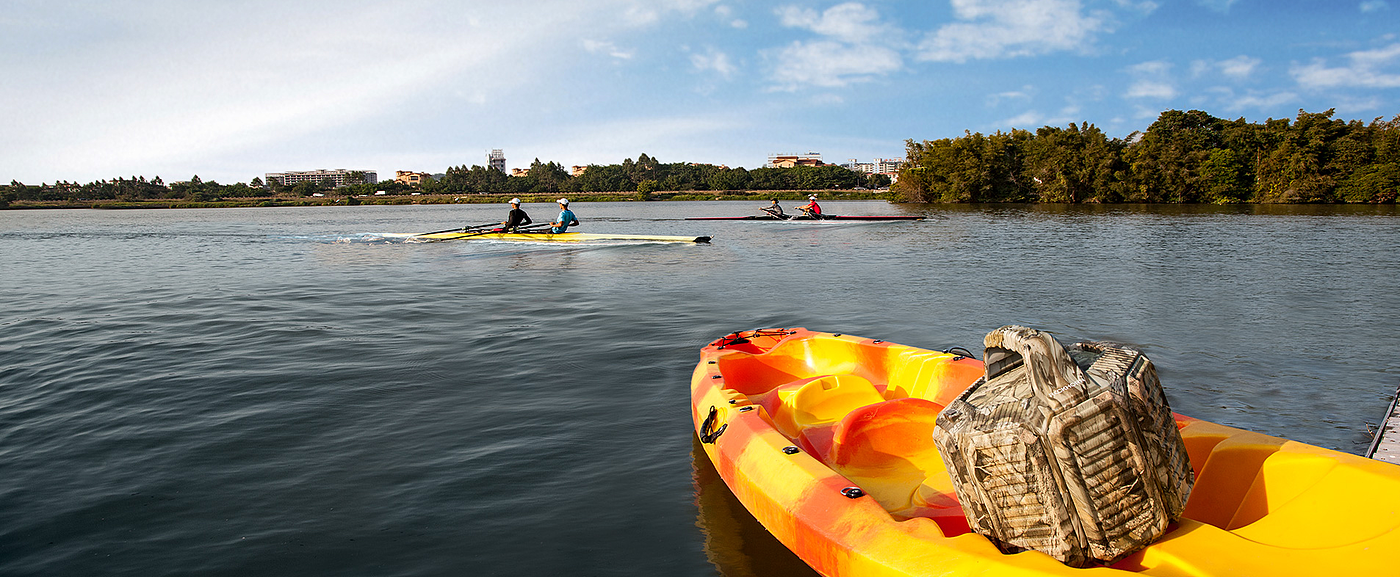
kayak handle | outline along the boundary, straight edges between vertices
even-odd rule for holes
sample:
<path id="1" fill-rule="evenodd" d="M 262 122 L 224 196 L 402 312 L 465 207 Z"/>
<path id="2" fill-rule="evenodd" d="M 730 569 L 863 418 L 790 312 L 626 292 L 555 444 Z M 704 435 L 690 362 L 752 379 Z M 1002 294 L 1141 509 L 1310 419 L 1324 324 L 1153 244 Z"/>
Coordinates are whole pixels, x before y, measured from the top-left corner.
<path id="1" fill-rule="evenodd" d="M 707 444 L 713 444 L 716 440 L 727 428 L 727 423 L 721 426 L 717 429 L 713 429 L 718 417 L 717 410 L 712 404 L 707 415 L 700 428 L 699 437 L 702 443 Z"/>
<path id="2" fill-rule="evenodd" d="M 943 349 L 942 352 L 956 355 L 954 361 L 964 358 L 972 358 L 975 356 L 968 350 L 961 347 L 948 347 L 950 348 Z"/>

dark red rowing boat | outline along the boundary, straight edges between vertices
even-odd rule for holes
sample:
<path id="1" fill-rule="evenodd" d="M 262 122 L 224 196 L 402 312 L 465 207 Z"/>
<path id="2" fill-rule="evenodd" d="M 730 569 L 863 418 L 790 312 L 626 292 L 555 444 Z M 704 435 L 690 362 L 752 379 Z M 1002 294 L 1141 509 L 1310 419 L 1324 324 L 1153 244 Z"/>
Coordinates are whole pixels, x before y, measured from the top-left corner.
<path id="1" fill-rule="evenodd" d="M 778 217 L 770 215 L 752 215 L 750 216 L 728 217 L 689 217 L 684 220 L 749 220 L 770 221 L 785 220 L 808 221 L 812 220 L 833 221 L 905 221 L 924 220 L 924 216 L 857 216 L 823 215 L 818 220 L 805 215 L 794 215 L 783 217 Z"/>

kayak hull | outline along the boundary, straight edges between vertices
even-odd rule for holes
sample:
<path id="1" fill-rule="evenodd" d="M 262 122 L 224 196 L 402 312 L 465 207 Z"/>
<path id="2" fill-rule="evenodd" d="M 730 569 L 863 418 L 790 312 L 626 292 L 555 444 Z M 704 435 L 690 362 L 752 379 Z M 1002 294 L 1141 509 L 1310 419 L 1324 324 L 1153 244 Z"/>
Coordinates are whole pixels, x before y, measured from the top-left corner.
<path id="1" fill-rule="evenodd" d="M 490 240 L 548 242 L 573 242 L 617 240 L 651 242 L 707 243 L 711 240 L 708 236 L 695 237 L 691 236 L 644 235 L 568 232 L 564 233 L 532 232 L 504 233 L 471 233 L 451 232 L 449 233 L 434 233 L 414 236 L 414 238 L 433 240 Z"/>
<path id="2" fill-rule="evenodd" d="M 846 215 L 827 215 L 819 219 L 813 219 L 804 215 L 798 215 L 781 218 L 769 215 L 752 215 L 736 217 L 688 217 L 684 220 L 746 220 L 769 221 L 891 221 L 910 221 L 925 220 L 924 216 L 890 216 L 872 215 L 868 216 Z"/>
<path id="3" fill-rule="evenodd" d="M 1004 555 L 983 536 L 969 532 L 940 459 L 909 432 L 928 425 L 928 407 L 942 407 L 982 374 L 980 360 L 852 336 L 818 333 L 799 328 L 733 335 L 706 345 L 692 377 L 692 417 L 702 447 L 733 494 L 780 541 L 822 575 L 1070 575 L 1074 574 L 1241 575 L 1394 574 L 1400 552 L 1400 466 L 1176 415 L 1197 480 L 1182 518 L 1161 540 L 1111 566 L 1076 570 L 1035 551 Z M 871 385 L 879 397 L 861 399 L 859 394 L 831 395 L 849 384 Z M 805 390 L 827 395 L 815 403 Z"/>

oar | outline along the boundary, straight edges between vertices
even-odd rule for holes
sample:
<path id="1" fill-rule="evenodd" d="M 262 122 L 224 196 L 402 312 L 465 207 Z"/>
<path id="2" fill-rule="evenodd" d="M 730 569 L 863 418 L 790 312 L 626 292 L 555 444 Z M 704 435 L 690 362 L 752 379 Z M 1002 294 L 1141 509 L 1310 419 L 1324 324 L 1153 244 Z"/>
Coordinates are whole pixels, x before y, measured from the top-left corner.
<path id="1" fill-rule="evenodd" d="M 498 225 L 500 223 L 492 222 L 479 225 L 474 225 L 463 227 L 457 227 L 445 230 L 422 233 L 414 236 L 421 236 L 460 231 L 465 232 L 469 230 L 490 226 Z"/>

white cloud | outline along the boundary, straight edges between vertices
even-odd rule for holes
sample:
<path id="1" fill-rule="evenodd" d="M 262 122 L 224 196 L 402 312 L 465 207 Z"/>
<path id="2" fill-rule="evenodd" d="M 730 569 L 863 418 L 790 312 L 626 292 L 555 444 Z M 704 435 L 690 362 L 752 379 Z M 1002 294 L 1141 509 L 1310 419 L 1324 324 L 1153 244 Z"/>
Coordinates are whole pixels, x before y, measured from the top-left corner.
<path id="1" fill-rule="evenodd" d="M 821 12 L 789 5 L 775 10 L 782 26 L 808 30 L 819 35 L 820 39 L 794 42 L 785 47 L 768 53 L 773 72 L 774 89 L 792 91 L 804 86 L 839 87 L 872 80 L 903 68 L 903 58 L 898 50 L 902 44 L 903 30 L 882 22 L 875 10 L 858 3 L 844 3 Z"/>
<path id="2" fill-rule="evenodd" d="M 731 78 L 738 69 L 730 62 L 727 54 L 710 48 L 705 54 L 691 54 L 691 60 L 692 64 L 696 69 L 701 71 L 712 70 L 718 73 L 726 79 Z"/>
<path id="3" fill-rule="evenodd" d="M 1078 0 L 952 0 L 954 15 L 960 22 L 946 25 L 931 33 L 920 43 L 918 58 L 927 61 L 965 62 L 970 59 L 985 59 L 1027 56 L 1059 51 L 1083 51 L 1089 47 L 1098 33 L 1111 32 L 1114 25 L 1110 15 L 1102 11 L 1085 11 Z"/>
<path id="4" fill-rule="evenodd" d="M 1175 98 L 1178 93 L 1170 73 L 1173 64 L 1163 60 L 1145 62 L 1129 67 L 1128 73 L 1135 78 L 1124 96 L 1130 98 L 1169 99 Z"/>
<path id="5" fill-rule="evenodd" d="M 1369 13 L 1381 11 L 1389 8 L 1388 3 L 1384 0 L 1365 0 L 1359 6 L 1359 10 L 1363 13 Z"/>
<path id="6" fill-rule="evenodd" d="M 585 39 L 582 43 L 585 50 L 591 53 L 598 54 L 606 54 L 614 58 L 621 59 L 631 59 L 635 54 L 631 51 L 621 50 L 613 43 L 609 41 L 598 41 Z"/>
<path id="7" fill-rule="evenodd" d="M 1198 78 L 1209 72 L 1218 70 L 1222 74 L 1233 80 L 1247 80 L 1262 63 L 1262 59 L 1241 55 L 1224 61 L 1204 60 L 1196 60 L 1191 63 L 1191 74 L 1192 78 Z"/>
<path id="8" fill-rule="evenodd" d="M 745 20 L 733 17 L 733 10 L 729 7 L 725 5 L 718 5 L 713 12 L 722 20 L 727 20 L 731 27 L 740 29 L 747 28 L 748 24 Z"/>
<path id="9" fill-rule="evenodd" d="M 1353 52 L 1345 55 L 1350 64 L 1339 67 L 1328 67 L 1324 59 L 1318 58 L 1305 65 L 1296 64 L 1290 68 L 1290 72 L 1298 83 L 1304 87 L 1313 89 L 1347 87 L 1382 88 L 1400 88 L 1400 73 L 1396 73 L 1393 69 L 1400 65 L 1400 42 L 1380 49 Z"/>
<path id="10" fill-rule="evenodd" d="M 794 90 L 801 86 L 842 87 L 850 84 L 871 81 L 876 75 L 884 75 L 902 68 L 902 60 L 898 53 L 888 48 L 869 45 L 850 45 L 833 41 L 814 41 L 810 42 L 795 42 L 778 52 L 773 78 L 779 90 Z"/>
<path id="11" fill-rule="evenodd" d="M 1227 12 L 1232 5 L 1239 0 L 1197 0 L 1197 4 L 1219 12 Z"/>
<path id="12" fill-rule="evenodd" d="M 845 3 L 830 8 L 819 14 L 814 10 L 788 6 L 782 7 L 777 10 L 782 25 L 788 27 L 803 28 L 842 42 L 857 44 L 876 41 L 893 28 L 880 22 L 878 13 L 873 9 L 858 3 Z"/>
<path id="13" fill-rule="evenodd" d="M 1261 59 L 1241 55 L 1234 58 L 1223 61 L 1219 63 L 1220 69 L 1226 76 L 1237 79 L 1244 79 L 1249 77 L 1262 62 Z"/>
<path id="14" fill-rule="evenodd" d="M 1283 90 L 1263 91 L 1250 90 L 1239 96 L 1230 87 L 1221 87 L 1208 88 L 1206 92 L 1214 96 L 1215 104 L 1231 112 L 1237 112 L 1248 109 L 1258 110 L 1266 113 L 1277 111 L 1283 106 L 1299 101 L 1298 95 L 1292 92 Z"/>
<path id="15" fill-rule="evenodd" d="M 995 107 L 999 105 L 1004 101 L 1030 101 L 1035 91 L 1034 87 L 1027 85 L 1020 90 L 1006 91 L 990 95 L 988 98 L 987 106 L 991 107 Z"/>

